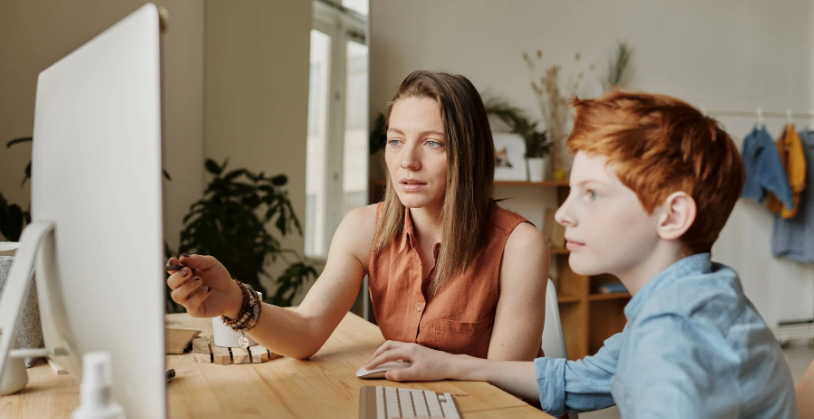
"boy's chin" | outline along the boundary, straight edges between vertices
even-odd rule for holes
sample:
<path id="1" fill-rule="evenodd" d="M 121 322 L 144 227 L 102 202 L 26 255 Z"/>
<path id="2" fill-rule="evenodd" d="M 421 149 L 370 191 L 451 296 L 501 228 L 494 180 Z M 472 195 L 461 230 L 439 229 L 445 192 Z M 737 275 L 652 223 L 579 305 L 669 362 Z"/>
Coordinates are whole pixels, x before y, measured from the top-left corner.
<path id="1" fill-rule="evenodd" d="M 575 257 L 574 253 L 569 256 L 569 265 L 572 271 L 578 275 L 587 276 L 601 275 L 602 274 L 607 273 L 607 271 L 603 269 L 597 264 L 590 261 L 585 260 L 580 257 Z"/>

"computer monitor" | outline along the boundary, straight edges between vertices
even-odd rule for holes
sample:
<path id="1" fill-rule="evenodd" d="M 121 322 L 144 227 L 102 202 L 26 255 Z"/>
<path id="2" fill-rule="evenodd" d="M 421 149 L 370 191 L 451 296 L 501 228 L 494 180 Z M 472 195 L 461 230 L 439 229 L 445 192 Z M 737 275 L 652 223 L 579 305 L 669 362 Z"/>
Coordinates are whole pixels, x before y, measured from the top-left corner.
<path id="1" fill-rule="evenodd" d="M 164 283 L 163 262 L 159 12 L 155 5 L 147 4 L 39 74 L 37 87 L 32 166 L 32 223 L 25 229 L 0 305 L 0 374 L 5 366 L 6 356 L 20 356 L 9 348 L 34 263 L 46 352 L 79 380 L 83 353 L 106 350 L 112 354 L 113 399 L 124 407 L 128 419 L 166 417 L 164 325 Z"/>

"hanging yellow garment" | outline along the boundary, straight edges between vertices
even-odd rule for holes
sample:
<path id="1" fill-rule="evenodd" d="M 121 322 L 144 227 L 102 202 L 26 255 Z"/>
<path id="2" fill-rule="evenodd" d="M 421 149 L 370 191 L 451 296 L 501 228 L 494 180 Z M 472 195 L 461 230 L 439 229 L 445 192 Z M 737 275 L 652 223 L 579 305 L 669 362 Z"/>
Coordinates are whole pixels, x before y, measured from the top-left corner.
<path id="1" fill-rule="evenodd" d="M 801 140 L 792 124 L 786 126 L 783 133 L 776 141 L 776 146 L 792 192 L 793 207 L 789 209 L 784 207 L 780 200 L 778 200 L 774 194 L 770 192 L 768 197 L 767 208 L 772 213 L 780 214 L 782 218 L 790 218 L 794 217 L 799 206 L 800 194 L 805 188 L 806 164 L 804 153 Z"/>

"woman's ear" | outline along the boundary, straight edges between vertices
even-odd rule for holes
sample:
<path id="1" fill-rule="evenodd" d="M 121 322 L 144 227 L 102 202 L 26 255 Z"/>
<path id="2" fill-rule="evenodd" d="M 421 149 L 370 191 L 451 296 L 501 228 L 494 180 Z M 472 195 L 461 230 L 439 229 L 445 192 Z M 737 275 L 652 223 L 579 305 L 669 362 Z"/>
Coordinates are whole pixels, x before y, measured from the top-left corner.
<path id="1" fill-rule="evenodd" d="M 685 192 L 675 192 L 669 196 L 659 208 L 660 216 L 658 227 L 658 233 L 661 238 L 665 240 L 677 240 L 685 234 L 693 224 L 697 215 L 697 208 L 694 199 Z"/>

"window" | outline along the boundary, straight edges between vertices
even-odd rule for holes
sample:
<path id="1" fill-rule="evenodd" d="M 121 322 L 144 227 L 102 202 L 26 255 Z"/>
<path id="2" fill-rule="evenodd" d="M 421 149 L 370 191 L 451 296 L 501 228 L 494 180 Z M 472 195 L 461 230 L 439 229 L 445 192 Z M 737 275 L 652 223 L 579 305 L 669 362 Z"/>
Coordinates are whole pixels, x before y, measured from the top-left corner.
<path id="1" fill-rule="evenodd" d="M 333 234 L 344 216 L 352 209 L 367 204 L 368 189 L 368 49 L 365 36 L 366 26 L 367 0 L 344 0 L 341 5 L 324 0 L 314 2 L 314 21 L 311 38 L 306 181 L 305 248 L 306 256 L 321 259 L 326 258 Z"/>

